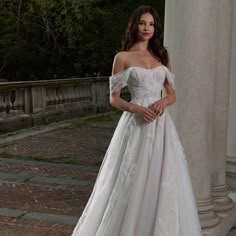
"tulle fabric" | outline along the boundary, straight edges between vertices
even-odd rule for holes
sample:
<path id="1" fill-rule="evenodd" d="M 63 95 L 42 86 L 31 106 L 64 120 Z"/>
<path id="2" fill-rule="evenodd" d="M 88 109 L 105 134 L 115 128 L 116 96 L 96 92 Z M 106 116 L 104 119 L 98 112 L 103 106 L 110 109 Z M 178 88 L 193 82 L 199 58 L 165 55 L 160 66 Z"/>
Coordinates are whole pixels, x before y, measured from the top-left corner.
<path id="1" fill-rule="evenodd" d="M 188 169 L 188 164 L 184 152 L 174 125 L 167 108 L 163 115 L 154 121 L 148 124 L 135 114 L 127 112 L 123 113 L 120 119 L 104 158 L 94 186 L 93 191 L 83 212 L 73 232 L 72 236 L 191 236 L 202 236 L 196 205 Z M 153 69 L 147 69 L 136 67 L 131 67 L 117 74 L 110 77 L 110 91 L 114 92 L 128 85 L 132 97 L 131 101 L 144 106 L 151 106 L 155 100 L 160 99 L 160 93 L 163 88 L 163 84 L 166 78 L 174 89 L 175 75 L 164 66 L 160 66 Z"/>

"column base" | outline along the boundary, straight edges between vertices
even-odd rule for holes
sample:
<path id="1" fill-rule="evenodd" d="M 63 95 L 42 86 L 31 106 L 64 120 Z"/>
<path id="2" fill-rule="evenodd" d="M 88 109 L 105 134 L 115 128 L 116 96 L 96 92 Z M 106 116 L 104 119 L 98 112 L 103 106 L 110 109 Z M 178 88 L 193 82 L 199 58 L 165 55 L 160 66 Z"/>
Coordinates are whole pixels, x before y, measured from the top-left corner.
<path id="1" fill-rule="evenodd" d="M 203 232 L 203 236 L 226 236 L 234 225 L 236 220 L 236 207 L 235 205 L 232 209 L 225 213 L 218 213 L 218 215 L 221 219 L 220 223 L 213 228 L 203 229 L 202 234 Z"/>
<path id="2" fill-rule="evenodd" d="M 201 201 L 198 201 L 197 203 L 199 218 L 202 229 L 208 228 L 212 228 L 219 224 L 221 219 L 220 218 L 215 212 L 214 209 L 216 205 L 212 198 L 208 198 Z"/>
<path id="3" fill-rule="evenodd" d="M 235 205 L 231 198 L 228 195 L 230 191 L 230 190 L 226 184 L 222 184 L 224 185 L 220 185 L 212 187 L 212 191 L 211 192 L 213 199 L 216 204 L 215 208 L 214 209 L 218 215 L 218 213 L 223 213 L 228 211 L 232 209 L 234 206 Z"/>
<path id="4" fill-rule="evenodd" d="M 236 191 L 236 155 L 227 155 L 226 168 L 226 179 L 227 183 L 231 190 Z"/>

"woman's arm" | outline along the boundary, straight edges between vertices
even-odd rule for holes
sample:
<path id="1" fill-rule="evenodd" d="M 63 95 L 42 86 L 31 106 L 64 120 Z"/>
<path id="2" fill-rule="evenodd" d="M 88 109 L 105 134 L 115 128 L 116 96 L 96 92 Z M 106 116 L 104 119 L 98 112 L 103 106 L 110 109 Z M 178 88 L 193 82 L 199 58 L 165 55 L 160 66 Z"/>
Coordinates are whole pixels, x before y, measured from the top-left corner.
<path id="1" fill-rule="evenodd" d="M 152 108 L 156 115 L 162 115 L 167 106 L 171 105 L 176 101 L 176 97 L 174 88 L 169 84 L 168 80 L 165 80 L 163 86 L 164 87 L 166 92 L 166 96 L 163 98 L 162 98 L 156 102 L 155 103 Z M 170 61 L 168 61 L 167 67 L 170 71 L 171 69 Z"/>
<path id="2" fill-rule="evenodd" d="M 173 104 L 176 100 L 175 90 L 172 87 L 166 79 L 163 85 L 165 89 L 166 93 L 166 96 L 163 98 L 161 98 L 165 100 L 167 104 L 166 105 L 168 106 Z"/>

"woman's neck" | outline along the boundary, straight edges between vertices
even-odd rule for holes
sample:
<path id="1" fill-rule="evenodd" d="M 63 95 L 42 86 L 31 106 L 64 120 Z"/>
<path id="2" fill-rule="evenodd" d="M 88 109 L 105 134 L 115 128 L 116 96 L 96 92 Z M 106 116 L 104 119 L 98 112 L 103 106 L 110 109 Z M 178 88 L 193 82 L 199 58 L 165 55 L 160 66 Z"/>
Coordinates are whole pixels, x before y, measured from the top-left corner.
<path id="1" fill-rule="evenodd" d="M 130 50 L 133 51 L 148 51 L 148 41 L 142 41 L 140 42 L 136 42 L 132 47 Z"/>

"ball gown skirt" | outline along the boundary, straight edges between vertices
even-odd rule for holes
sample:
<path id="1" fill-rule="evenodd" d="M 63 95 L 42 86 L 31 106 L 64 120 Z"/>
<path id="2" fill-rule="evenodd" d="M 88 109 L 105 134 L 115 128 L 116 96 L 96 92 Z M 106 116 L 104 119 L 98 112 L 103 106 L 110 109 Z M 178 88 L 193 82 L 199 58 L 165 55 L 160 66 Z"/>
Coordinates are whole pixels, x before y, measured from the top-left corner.
<path id="1" fill-rule="evenodd" d="M 104 158 L 97 177 L 93 190 L 81 216 L 73 232 L 72 236 L 200 236 L 202 235 L 187 162 L 184 151 L 175 127 L 167 108 L 162 116 L 150 123 L 146 123 L 137 115 L 126 111 L 122 114 Z M 131 94 L 131 102 L 148 107 L 152 106 L 154 102 L 160 99 L 164 81 L 167 80 L 174 89 L 175 75 L 166 67 L 162 65 L 151 69 L 147 69 L 139 67 L 130 67 L 110 77 L 110 91 L 113 92 L 119 90 L 127 85 Z"/>

